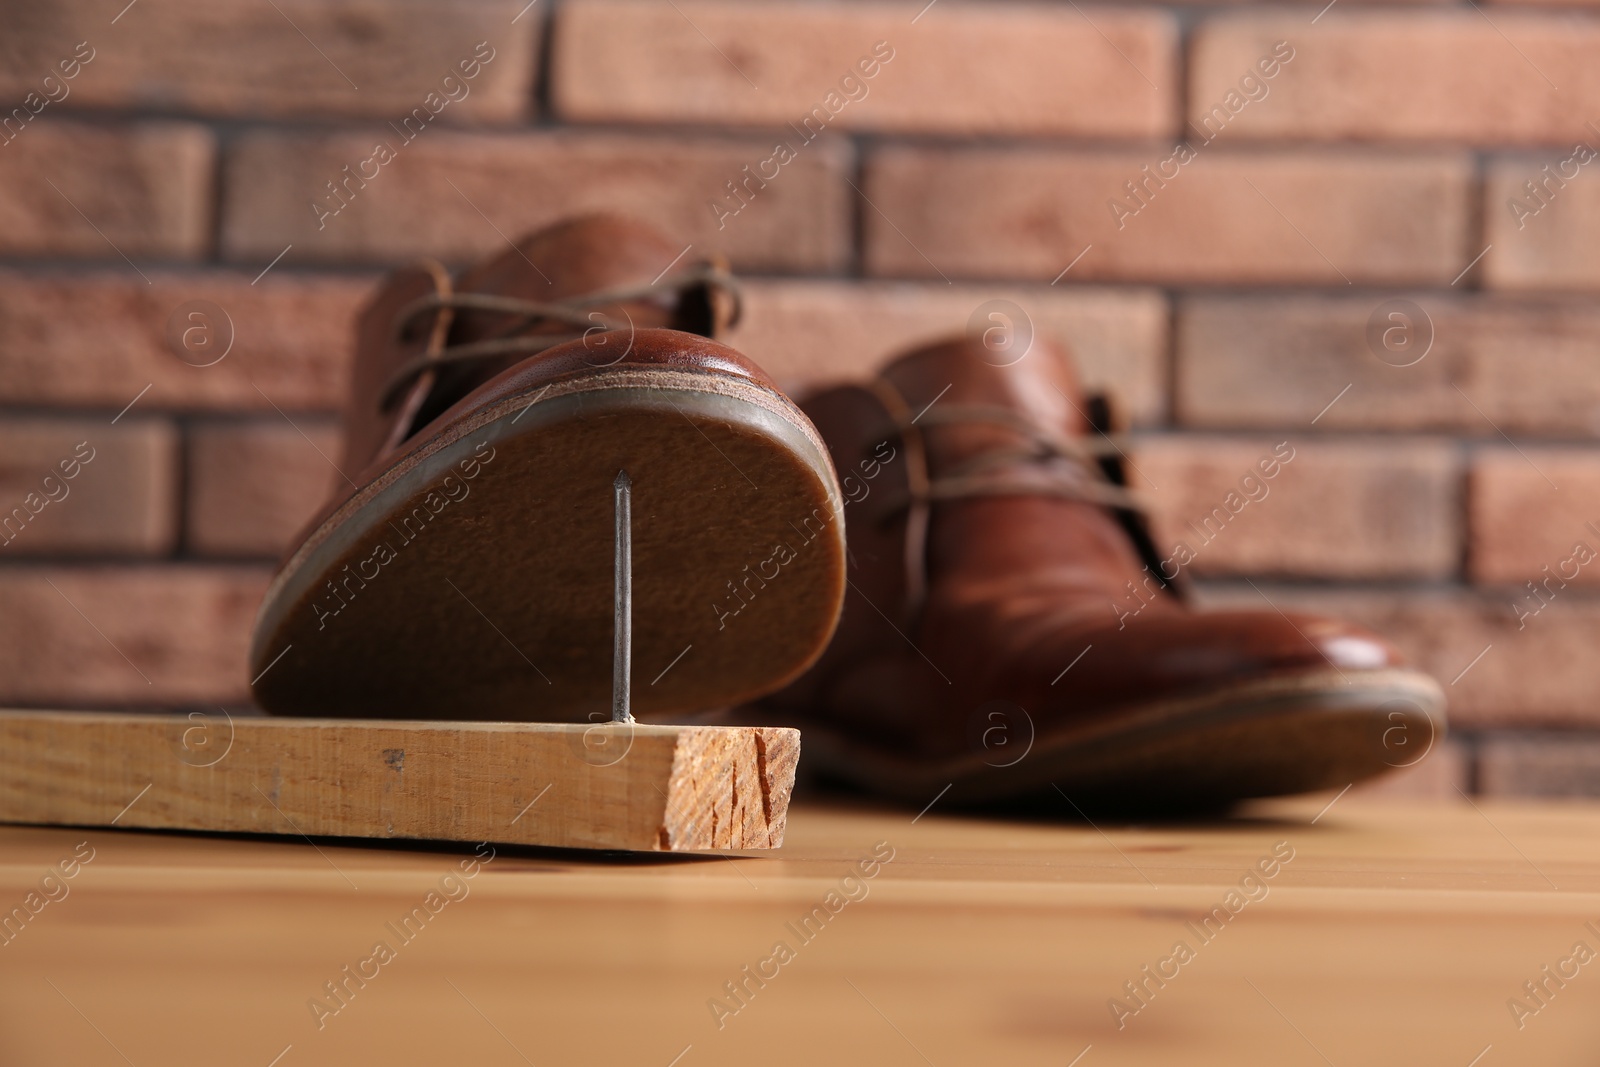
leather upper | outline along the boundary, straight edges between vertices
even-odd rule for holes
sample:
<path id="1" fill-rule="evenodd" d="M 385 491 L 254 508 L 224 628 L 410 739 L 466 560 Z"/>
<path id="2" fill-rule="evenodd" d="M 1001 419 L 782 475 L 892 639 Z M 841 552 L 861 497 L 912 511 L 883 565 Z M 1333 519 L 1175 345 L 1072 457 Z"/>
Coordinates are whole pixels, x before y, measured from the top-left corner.
<path id="1" fill-rule="evenodd" d="M 1083 395 L 1064 352 L 1041 340 L 1015 365 L 995 366 L 979 342 L 959 339 L 917 350 L 888 365 L 879 384 L 831 389 L 801 403 L 830 446 L 846 494 L 852 584 L 835 641 L 818 665 L 795 685 L 765 702 L 768 706 L 825 719 L 854 737 L 892 749 L 942 755 L 971 747 L 970 722 L 991 701 L 1023 707 L 1042 733 L 1072 727 L 1155 701 L 1188 697 L 1215 687 L 1295 672 L 1372 670 L 1399 665 L 1399 654 L 1379 637 L 1346 623 L 1274 610 L 1197 613 L 1158 574 L 1157 555 L 1141 549 L 1142 518 L 1088 498 L 1106 491 L 1092 463 L 1029 456 L 1031 440 L 1004 423 L 980 417 L 995 407 L 1075 446 L 1095 445 L 1090 400 Z M 992 483 L 971 495 L 937 499 L 941 477 L 974 464 Z M 913 502 L 922 450 L 935 495 L 919 535 Z"/>
<path id="2" fill-rule="evenodd" d="M 437 419 L 476 388 L 527 360 L 527 354 L 511 354 L 429 372 L 418 378 L 397 401 L 386 406 L 380 401 L 385 386 L 405 363 L 429 350 L 528 332 L 530 325 L 512 314 L 444 308 L 412 317 L 397 336 L 396 321 L 405 308 L 424 297 L 479 294 L 550 303 L 586 294 L 648 283 L 682 266 L 685 251 L 643 223 L 610 215 L 590 215 L 568 220 L 531 235 L 454 281 L 442 265 L 428 260 L 393 272 L 363 310 L 358 321 L 352 383 L 345 411 L 346 446 L 344 467 L 351 475 L 378 460 Z M 729 309 L 712 292 L 690 293 L 680 300 L 646 299 L 591 308 L 593 321 L 612 320 L 629 323 L 631 329 L 670 328 L 713 338 L 727 319 Z M 587 367 L 604 366 L 617 358 L 597 329 L 585 336 Z M 718 359 L 760 381 L 763 372 L 732 350 L 721 349 Z M 634 353 L 639 361 L 651 361 L 649 346 Z"/>
<path id="3" fill-rule="evenodd" d="M 592 307 L 594 320 L 626 322 L 625 329 L 591 328 L 535 354 L 513 354 L 423 373 L 391 405 L 381 402 L 385 388 L 404 364 L 431 351 L 490 338 L 513 337 L 529 328 L 517 315 L 445 308 L 413 316 L 402 331 L 395 326 L 405 309 L 426 298 L 469 293 L 551 303 L 597 292 L 647 284 L 686 266 L 685 251 L 652 228 L 628 218 L 602 214 L 576 217 L 528 236 L 506 251 L 455 278 L 440 264 L 427 260 L 392 272 L 359 315 L 352 378 L 343 418 L 345 444 L 340 469 L 347 477 L 293 543 L 297 545 L 357 492 L 413 450 L 425 446 L 434 431 L 497 399 L 573 376 L 596 373 L 610 367 L 645 366 L 707 371 L 738 376 L 777 392 L 777 386 L 756 363 L 712 338 L 728 324 L 734 310 L 725 295 L 708 287 L 693 289 L 674 300 L 653 297 Z"/>

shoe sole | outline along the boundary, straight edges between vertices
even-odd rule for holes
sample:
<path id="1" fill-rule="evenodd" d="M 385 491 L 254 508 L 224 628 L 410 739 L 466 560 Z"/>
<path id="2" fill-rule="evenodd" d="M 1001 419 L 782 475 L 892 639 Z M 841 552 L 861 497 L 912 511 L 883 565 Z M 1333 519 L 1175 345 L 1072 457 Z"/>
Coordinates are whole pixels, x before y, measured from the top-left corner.
<path id="1" fill-rule="evenodd" d="M 501 398 L 453 423 L 360 491 L 313 532 L 275 577 L 261 608 L 250 658 L 254 695 L 264 708 L 277 714 L 590 722 L 610 715 L 613 635 L 614 478 L 625 469 L 632 479 L 634 711 L 643 717 L 669 717 L 726 706 L 779 688 L 807 668 L 831 636 L 845 588 L 842 507 L 830 461 L 808 420 L 783 396 L 735 376 L 693 370 L 618 368 Z"/>
<path id="2" fill-rule="evenodd" d="M 914 762 L 863 749 L 826 728 L 802 723 L 810 766 L 861 787 L 921 805 L 948 786 L 947 801 L 983 805 L 1060 792 L 1087 807 L 1133 810 L 1199 810 L 1245 799 L 1339 788 L 1421 761 L 1445 737 L 1444 695 L 1432 677 L 1410 669 L 1357 672 L 1320 671 L 1229 687 L 1192 699 L 1147 705 L 1116 716 L 1114 723 L 1036 741 L 1031 719 L 1018 707 L 982 732 L 973 752 L 938 762 Z"/>

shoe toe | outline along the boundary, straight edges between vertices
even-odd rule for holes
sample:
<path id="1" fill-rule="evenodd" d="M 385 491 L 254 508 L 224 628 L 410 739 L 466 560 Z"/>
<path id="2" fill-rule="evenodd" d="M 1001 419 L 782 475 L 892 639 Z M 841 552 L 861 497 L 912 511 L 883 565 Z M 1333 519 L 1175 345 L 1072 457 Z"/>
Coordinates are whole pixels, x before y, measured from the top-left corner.
<path id="1" fill-rule="evenodd" d="M 1340 670 L 1379 670 L 1405 666 L 1402 654 L 1381 637 L 1357 625 L 1340 620 L 1316 616 L 1291 615 L 1285 619 L 1303 636 L 1304 642 L 1314 648 L 1323 660 Z"/>
<path id="2" fill-rule="evenodd" d="M 1386 669 L 1403 665 L 1403 656 L 1382 638 L 1358 625 L 1327 617 L 1262 611 L 1232 611 L 1191 615 L 1172 620 L 1176 631 L 1157 638 L 1183 666 L 1202 672 L 1209 666 L 1214 674 L 1232 676 L 1326 669 L 1345 671 Z"/>
<path id="3" fill-rule="evenodd" d="M 1227 691 L 1284 678 L 1328 676 L 1329 684 L 1343 686 L 1357 676 L 1405 667 L 1403 655 L 1381 637 L 1355 624 L 1319 616 L 1262 611 L 1174 612 L 1135 620 L 1094 634 L 1073 632 L 1034 650 L 1038 660 L 1008 677 L 1058 678 L 1053 684 L 1040 684 L 1038 703 L 1058 708 L 1060 717 L 1071 723 L 1092 707 L 1105 710 Z M 1082 660 L 1060 678 L 1061 667 L 1082 653 Z"/>

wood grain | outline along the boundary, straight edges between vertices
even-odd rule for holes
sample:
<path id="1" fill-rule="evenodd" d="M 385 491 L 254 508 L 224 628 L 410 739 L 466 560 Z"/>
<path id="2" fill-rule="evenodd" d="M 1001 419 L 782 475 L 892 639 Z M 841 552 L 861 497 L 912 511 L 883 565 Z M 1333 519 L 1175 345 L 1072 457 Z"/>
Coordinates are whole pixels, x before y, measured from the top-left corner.
<path id="1" fill-rule="evenodd" d="M 1600 948 L 1588 924 L 1600 925 L 1600 805 L 1373 804 L 1350 794 L 1259 805 L 1236 818 L 1184 825 L 1086 824 L 1046 809 L 1027 822 L 895 809 L 793 807 L 785 849 L 740 857 L 640 856 L 447 846 L 344 847 L 289 837 L 253 840 L 62 828 L 0 827 L 0 918 L 71 857 L 93 855 L 0 949 L 0 1062 L 10 1067 L 119 1065 L 290 1067 L 354 1064 L 606 1064 L 690 1067 L 861 1064 L 871 1067 L 1127 1067 L 1258 1063 L 1302 1067 L 1469 1067 L 1592 1067 L 1600 1040 L 1600 959 L 1585 965 L 1519 1026 L 1506 1005 L 1581 940 Z M 1212 942 L 1201 945 L 1188 929 L 1282 841 L 1295 853 Z M 1120 1028 L 1107 1006 L 1186 938 L 1197 953 Z M 419 935 L 403 943 L 391 930 L 434 892 L 455 891 Z M 381 939 L 397 956 L 358 986 L 343 968 L 361 966 Z M 839 910 L 807 942 L 792 931 L 834 892 Z M 757 984 L 751 977 L 782 939 L 796 955 Z M 747 985 L 742 1005 L 729 999 L 728 983 Z"/>
<path id="2" fill-rule="evenodd" d="M 319 720 L 33 711 L 0 711 L 0 822 L 301 835 L 394 838 L 650 851 L 777 848 L 781 847 L 799 747 L 797 730 L 741 727 Z"/>

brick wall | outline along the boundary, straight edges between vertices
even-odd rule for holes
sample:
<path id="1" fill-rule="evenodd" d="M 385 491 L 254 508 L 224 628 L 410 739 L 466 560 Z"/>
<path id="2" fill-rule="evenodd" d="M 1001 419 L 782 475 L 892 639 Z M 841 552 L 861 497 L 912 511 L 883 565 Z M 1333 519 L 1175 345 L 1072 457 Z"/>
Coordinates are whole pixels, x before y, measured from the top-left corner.
<path id="1" fill-rule="evenodd" d="M 1168 536 L 1212 509 L 1266 449 L 1289 440 L 1297 458 L 1194 562 L 1209 601 L 1333 610 L 1379 627 L 1442 680 L 1452 699 L 1458 741 L 1411 780 L 1414 792 L 1600 793 L 1600 565 L 1600 361 L 1600 160 L 1600 2 L 1081 5 L 1061 2 L 739 0 L 228 0 L 63 0 L 5 4 L 0 59 L 0 404 L 0 506 L 48 501 L 0 550 L 0 702 L 70 706 L 235 706 L 246 700 L 243 649 L 272 559 L 326 491 L 353 311 L 384 264 L 422 252 L 460 263 L 572 211 L 604 207 L 646 215 L 702 250 L 721 249 L 753 280 L 739 344 L 791 386 L 866 370 L 899 345 L 961 328 L 984 301 L 1005 297 L 1074 346 L 1089 382 L 1120 394 L 1138 429 L 1136 459 Z M 808 141 L 796 129 L 820 105 L 827 129 Z M 208 311 L 213 331 L 180 336 L 193 309 Z M 377 172 L 334 200 L 327 184 Z"/>

